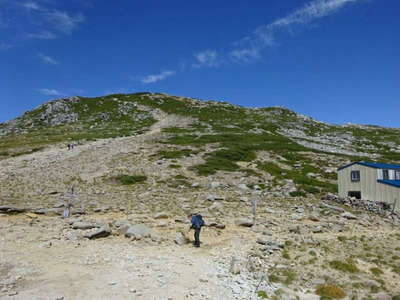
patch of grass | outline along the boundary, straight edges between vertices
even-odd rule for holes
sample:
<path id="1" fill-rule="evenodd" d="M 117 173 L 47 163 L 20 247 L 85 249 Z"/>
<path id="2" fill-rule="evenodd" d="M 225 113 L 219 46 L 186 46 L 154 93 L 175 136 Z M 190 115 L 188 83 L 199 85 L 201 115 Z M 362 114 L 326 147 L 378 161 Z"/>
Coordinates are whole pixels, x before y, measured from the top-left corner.
<path id="1" fill-rule="evenodd" d="M 308 255 L 315 256 L 317 255 L 315 251 L 314 250 L 310 250 L 308 253 L 310 254 Z"/>
<path id="2" fill-rule="evenodd" d="M 282 276 L 283 274 L 286 278 L 284 282 L 284 284 L 289 285 L 291 285 L 294 281 L 296 278 L 297 274 L 292 270 L 284 270 Z"/>
<path id="3" fill-rule="evenodd" d="M 400 266 L 398 265 L 392 265 L 392 271 L 398 274 L 400 274 Z"/>
<path id="4" fill-rule="evenodd" d="M 337 299 L 341 299 L 347 296 L 346 295 L 346 294 L 341 287 L 334 285 L 322 285 L 318 287 L 317 288 L 315 292 L 315 293 L 321 297 L 320 299 L 322 300 Z"/>
<path id="5" fill-rule="evenodd" d="M 119 181 L 121 184 L 126 185 L 130 185 L 138 183 L 142 183 L 146 181 L 147 180 L 147 176 L 143 175 L 129 175 L 123 174 L 115 177 L 115 179 Z"/>
<path id="6" fill-rule="evenodd" d="M 259 297 L 262 299 L 268 299 L 268 296 L 266 292 L 261 290 L 259 291 L 257 291 L 258 298 Z"/>
<path id="7" fill-rule="evenodd" d="M 371 273 L 376 276 L 379 276 L 383 274 L 383 271 L 380 269 L 376 267 L 371 267 L 373 268 L 370 268 Z"/>
<path id="8" fill-rule="evenodd" d="M 352 259 L 348 259 L 345 261 L 340 261 L 338 260 L 330 261 L 329 264 L 330 267 L 339 271 L 350 273 L 358 273 L 359 271 L 355 263 Z"/>
<path id="9" fill-rule="evenodd" d="M 0 156 L 9 156 L 10 155 L 9 152 L 3 151 L 4 152 L 0 152 Z"/>
<path id="10" fill-rule="evenodd" d="M 294 191 L 289 193 L 291 197 L 306 197 L 306 193 L 305 193 L 301 191 Z"/>
<path id="11" fill-rule="evenodd" d="M 34 148 L 30 150 L 20 152 L 12 153 L 11 155 L 12 157 L 16 157 L 18 156 L 30 154 L 40 151 L 44 149 L 44 147 L 37 147 L 35 148 Z"/>
<path id="12" fill-rule="evenodd" d="M 285 242 L 285 246 L 289 247 L 293 245 L 293 241 L 289 240 L 286 240 Z"/>
<path id="13" fill-rule="evenodd" d="M 290 256 L 289 252 L 286 250 L 285 249 L 282 253 L 282 257 L 285 259 L 290 260 L 291 257 Z"/>
<path id="14" fill-rule="evenodd" d="M 177 169 L 182 168 L 182 166 L 178 164 L 170 164 L 168 167 L 172 169 Z"/>
<path id="15" fill-rule="evenodd" d="M 194 153 L 196 153 L 191 149 L 182 149 L 178 150 L 165 150 L 158 152 L 158 154 L 161 158 L 170 159 L 175 159 L 185 157 L 187 157 Z"/>
<path id="16" fill-rule="evenodd" d="M 273 283 L 279 283 L 281 282 L 281 278 L 278 276 L 274 274 L 270 274 L 268 277 L 269 281 Z"/>
<path id="17" fill-rule="evenodd" d="M 344 236 L 338 236 L 337 239 L 342 242 L 344 242 L 348 239 Z"/>

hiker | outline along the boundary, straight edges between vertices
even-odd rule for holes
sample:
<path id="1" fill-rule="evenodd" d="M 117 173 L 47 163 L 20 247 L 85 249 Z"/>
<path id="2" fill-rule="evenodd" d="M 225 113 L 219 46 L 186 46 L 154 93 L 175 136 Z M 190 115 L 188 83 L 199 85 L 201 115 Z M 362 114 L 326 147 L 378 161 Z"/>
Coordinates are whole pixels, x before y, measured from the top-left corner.
<path id="1" fill-rule="evenodd" d="M 200 235 L 201 227 L 205 225 L 204 221 L 201 215 L 199 214 L 191 214 L 188 216 L 191 221 L 191 225 L 190 229 L 194 229 L 195 230 L 194 235 L 194 240 L 195 238 L 194 245 L 196 247 L 200 247 Z"/>
<path id="2" fill-rule="evenodd" d="M 69 151 L 70 149 L 71 151 L 71 144 L 69 144 L 67 146 Z"/>
<path id="3" fill-rule="evenodd" d="M 71 209 L 73 205 L 71 204 L 73 203 L 68 202 L 66 203 L 64 203 L 63 219 L 64 218 L 69 218 L 71 215 Z"/>

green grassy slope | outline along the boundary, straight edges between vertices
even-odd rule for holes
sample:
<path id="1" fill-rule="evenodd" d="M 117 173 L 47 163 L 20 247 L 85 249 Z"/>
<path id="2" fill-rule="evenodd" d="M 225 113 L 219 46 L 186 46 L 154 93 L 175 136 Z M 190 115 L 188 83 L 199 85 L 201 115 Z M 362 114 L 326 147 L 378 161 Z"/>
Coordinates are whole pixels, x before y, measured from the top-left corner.
<path id="1" fill-rule="evenodd" d="M 203 101 L 160 94 L 140 93 L 127 95 L 121 94 L 95 98 L 75 98 L 49 102 L 27 113 L 11 122 L 0 124 L 0 159 L 38 151 L 50 144 L 80 140 L 89 140 L 143 134 L 157 121 L 156 117 L 159 112 L 187 117 L 194 121 L 187 126 L 163 128 L 164 135 L 160 143 L 176 148 L 172 154 L 167 151 L 160 153 L 160 158 L 175 159 L 189 155 L 194 147 L 199 149 L 195 153 L 204 157 L 204 163 L 190 167 L 200 175 L 210 175 L 220 171 L 239 171 L 251 175 L 255 175 L 266 172 L 274 176 L 276 182 L 289 179 L 302 189 L 300 194 L 337 190 L 334 182 L 336 175 L 327 171 L 327 167 L 332 167 L 338 162 L 356 160 L 377 160 L 396 163 L 400 161 L 400 131 L 396 129 L 367 126 L 340 126 L 321 123 L 281 107 L 252 109 L 214 101 Z M 360 152 L 357 156 L 348 155 L 323 148 L 306 146 L 308 142 L 323 145 L 327 143 L 340 144 L 341 139 L 347 142 L 350 150 L 355 153 Z M 264 161 L 258 155 L 263 152 L 268 152 L 279 159 L 280 163 Z M 243 167 L 243 162 L 251 163 L 257 167 L 249 168 Z M 287 132 L 301 132 L 298 137 Z M 203 151 L 207 147 L 212 147 L 213 151 Z M 318 173 L 318 178 L 309 175 Z"/>

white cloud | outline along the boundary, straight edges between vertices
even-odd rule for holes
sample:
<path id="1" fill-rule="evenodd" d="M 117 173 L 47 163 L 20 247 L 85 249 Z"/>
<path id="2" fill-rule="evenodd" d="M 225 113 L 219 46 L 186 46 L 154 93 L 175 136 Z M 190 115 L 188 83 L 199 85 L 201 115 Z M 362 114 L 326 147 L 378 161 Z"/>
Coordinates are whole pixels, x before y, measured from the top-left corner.
<path id="1" fill-rule="evenodd" d="M 39 55 L 38 53 L 38 57 L 40 58 L 43 63 L 53 65 L 58 65 L 59 63 L 58 61 L 51 57 L 40 53 Z"/>
<path id="2" fill-rule="evenodd" d="M 248 62 L 260 58 L 262 50 L 275 45 L 276 35 L 281 31 L 290 31 L 294 26 L 308 24 L 316 20 L 334 13 L 349 3 L 361 1 L 362 0 L 313 0 L 301 8 L 286 16 L 266 25 L 261 26 L 254 31 L 253 34 L 241 40 L 236 48 L 230 52 L 231 59 L 236 62 Z"/>
<path id="3" fill-rule="evenodd" d="M 71 35 L 85 20 L 84 16 L 79 12 L 73 13 L 69 11 L 58 9 L 62 3 L 61 1 L 45 0 L 26 0 L 19 3 L 10 1 L 5 3 L 13 9 L 9 11 L 15 11 L 20 14 L 20 18 L 24 18 L 17 27 L 14 23 L 14 28 L 23 28 L 23 32 L 27 32 L 29 33 L 24 35 L 33 39 L 54 39 L 63 35 Z M 15 16 L 10 15 L 9 18 L 13 19 Z"/>
<path id="4" fill-rule="evenodd" d="M 231 51 L 231 53 L 230 54 L 232 59 L 236 62 L 248 62 L 261 58 L 260 49 L 258 48 L 253 47 L 255 48 L 240 49 Z"/>
<path id="5" fill-rule="evenodd" d="M 42 94 L 44 95 L 51 96 L 62 96 L 63 94 L 57 90 L 55 89 L 50 89 L 44 88 L 42 89 L 38 89 L 37 91 Z"/>
<path id="6" fill-rule="evenodd" d="M 75 15 L 76 16 L 71 15 L 66 12 L 62 11 L 55 10 L 53 11 L 47 11 L 45 14 L 45 18 L 47 23 L 49 24 L 52 29 L 68 35 L 72 33 L 72 31 L 78 27 L 80 23 L 84 22 L 84 18 L 83 15 L 79 14 Z"/>
<path id="7" fill-rule="evenodd" d="M 173 71 L 165 70 L 167 71 L 162 71 L 161 73 L 157 74 L 149 75 L 141 79 L 141 82 L 145 84 L 148 84 L 157 82 L 165 79 L 168 77 L 172 76 L 177 72 Z"/>
<path id="8" fill-rule="evenodd" d="M 55 39 L 59 36 L 49 31 L 46 30 L 42 31 L 34 33 L 30 33 L 26 36 L 29 38 L 36 39 L 41 39 L 48 40 Z"/>
<path id="9" fill-rule="evenodd" d="M 39 4 L 35 2 L 32 1 L 29 1 L 19 4 L 24 8 L 28 10 L 40 10 L 41 8 Z"/>
<path id="10" fill-rule="evenodd" d="M 206 67 L 217 67 L 219 64 L 219 57 L 217 51 L 213 50 L 205 50 L 194 55 L 196 62 L 196 63 L 192 65 L 197 68 Z"/>

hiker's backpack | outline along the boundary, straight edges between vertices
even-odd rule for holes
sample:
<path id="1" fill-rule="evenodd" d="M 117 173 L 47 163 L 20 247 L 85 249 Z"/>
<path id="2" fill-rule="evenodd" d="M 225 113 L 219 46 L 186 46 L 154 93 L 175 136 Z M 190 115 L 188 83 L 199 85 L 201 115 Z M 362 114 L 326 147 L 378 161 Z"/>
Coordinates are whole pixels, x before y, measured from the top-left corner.
<path id="1" fill-rule="evenodd" d="M 192 227 L 197 228 L 195 229 L 200 229 L 205 224 L 203 219 L 201 215 L 199 214 L 195 214 L 197 215 L 193 216 L 192 221 Z"/>

